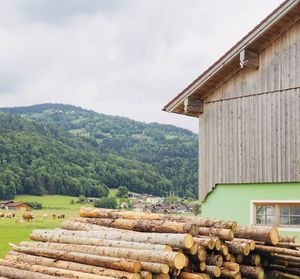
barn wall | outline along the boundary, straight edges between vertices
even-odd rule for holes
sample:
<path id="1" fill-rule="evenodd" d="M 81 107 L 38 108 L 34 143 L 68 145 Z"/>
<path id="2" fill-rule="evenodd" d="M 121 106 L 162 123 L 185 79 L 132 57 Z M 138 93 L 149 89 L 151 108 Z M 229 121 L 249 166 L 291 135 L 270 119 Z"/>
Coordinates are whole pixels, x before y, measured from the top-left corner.
<path id="1" fill-rule="evenodd" d="M 287 200 L 297 202 L 300 200 L 300 183 L 283 183 L 267 184 L 237 184 L 217 185 L 214 190 L 207 197 L 205 201 L 202 205 L 202 217 L 214 218 L 226 220 L 234 220 L 241 224 L 248 224 L 252 223 L 251 216 L 251 201 L 256 200 L 283 201 Z M 280 227 L 280 233 L 283 234 L 296 235 L 300 242 L 300 227 L 295 228 Z M 232 204 L 228 203 L 232 200 Z"/>
<path id="2" fill-rule="evenodd" d="M 204 100 L 204 112 L 199 118 L 199 164 L 200 168 L 199 175 L 199 196 L 202 201 L 216 184 L 227 183 L 287 182 L 300 181 L 300 48 L 300 21 L 260 53 L 260 66 L 258 70 L 252 69 L 243 69 L 235 75 Z"/>

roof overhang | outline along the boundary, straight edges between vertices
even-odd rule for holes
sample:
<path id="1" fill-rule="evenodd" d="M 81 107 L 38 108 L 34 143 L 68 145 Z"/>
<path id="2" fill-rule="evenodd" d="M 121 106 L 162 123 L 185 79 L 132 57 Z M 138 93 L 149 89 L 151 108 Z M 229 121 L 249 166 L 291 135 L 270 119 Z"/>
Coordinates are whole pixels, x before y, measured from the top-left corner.
<path id="1" fill-rule="evenodd" d="M 166 105 L 163 108 L 164 111 L 182 114 L 194 117 L 199 117 L 203 110 L 203 100 L 222 84 L 236 73 L 243 67 L 253 67 L 258 68 L 258 54 L 272 42 L 293 25 L 300 19 L 300 0 L 286 0 L 268 16 L 262 21 L 227 52 L 187 87 Z"/>

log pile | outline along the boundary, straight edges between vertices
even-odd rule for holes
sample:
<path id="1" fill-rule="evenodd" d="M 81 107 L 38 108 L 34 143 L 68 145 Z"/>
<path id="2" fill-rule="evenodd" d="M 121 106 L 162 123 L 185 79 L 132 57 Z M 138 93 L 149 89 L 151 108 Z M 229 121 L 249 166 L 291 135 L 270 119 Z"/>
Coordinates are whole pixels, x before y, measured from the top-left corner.
<path id="1" fill-rule="evenodd" d="M 103 209 L 84 208 L 80 210 L 80 218 L 75 218 L 65 221 L 61 229 L 49 230 L 34 230 L 30 237 L 32 241 L 24 241 L 16 245 L 12 245 L 12 249 L 0 263 L 0 278 L 67 278 L 101 279 L 106 278 L 141 279 L 167 279 L 171 278 L 188 279 L 226 278 L 230 279 L 251 278 L 265 279 L 269 274 L 273 278 L 300 278 L 300 254 L 299 245 L 295 243 L 295 238 L 289 238 L 280 237 L 276 227 L 238 225 L 233 221 L 214 220 L 188 216 L 180 216 L 144 213 Z"/>

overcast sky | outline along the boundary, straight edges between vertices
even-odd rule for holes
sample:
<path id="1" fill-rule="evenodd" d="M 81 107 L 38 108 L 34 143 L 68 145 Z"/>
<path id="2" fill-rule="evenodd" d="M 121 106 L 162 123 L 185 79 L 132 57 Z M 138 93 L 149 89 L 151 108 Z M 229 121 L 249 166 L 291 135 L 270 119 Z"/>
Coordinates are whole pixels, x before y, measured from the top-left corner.
<path id="1" fill-rule="evenodd" d="M 283 1 L 280 0 L 106 0 L 0 0 L 0 106 L 21 106 L 48 102 L 73 104 L 107 114 L 125 116 L 141 121 L 167 123 L 197 131 L 197 119 L 168 113 L 161 111 L 162 107 L 168 102 L 252 28 Z"/>

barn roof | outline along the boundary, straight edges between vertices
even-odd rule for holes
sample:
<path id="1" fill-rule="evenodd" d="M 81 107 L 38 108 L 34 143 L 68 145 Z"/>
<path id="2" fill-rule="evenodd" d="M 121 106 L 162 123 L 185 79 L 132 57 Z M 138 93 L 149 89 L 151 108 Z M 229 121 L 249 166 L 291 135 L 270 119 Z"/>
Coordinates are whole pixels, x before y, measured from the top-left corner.
<path id="1" fill-rule="evenodd" d="M 163 108 L 164 111 L 187 115 L 189 116 L 198 117 L 202 111 L 202 101 L 218 87 L 238 71 L 240 70 L 240 53 L 247 50 L 258 54 L 296 22 L 300 19 L 300 0 L 286 0 L 239 41 L 212 65 L 167 104 Z M 189 111 L 184 107 L 188 103 L 199 109 Z"/>
<path id="2" fill-rule="evenodd" d="M 13 202 L 6 205 L 9 207 L 16 207 L 20 206 L 25 205 L 32 207 L 30 204 L 23 202 L 19 201 L 21 202 Z"/>

